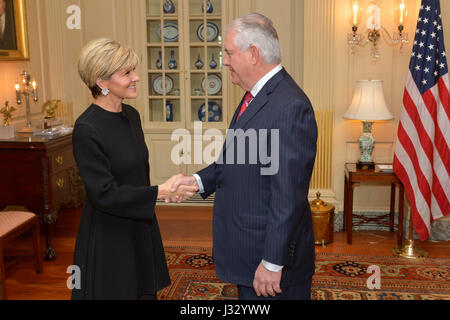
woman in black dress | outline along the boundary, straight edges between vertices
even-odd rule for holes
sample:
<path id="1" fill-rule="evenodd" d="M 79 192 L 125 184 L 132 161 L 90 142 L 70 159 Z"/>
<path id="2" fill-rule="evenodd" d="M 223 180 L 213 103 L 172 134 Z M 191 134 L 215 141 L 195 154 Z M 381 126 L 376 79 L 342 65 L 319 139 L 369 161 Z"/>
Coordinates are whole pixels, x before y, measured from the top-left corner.
<path id="1" fill-rule="evenodd" d="M 138 60 L 136 53 L 115 41 L 107 39 L 98 39 L 91 42 L 83 48 L 78 63 L 79 75 L 92 92 L 94 101 L 76 121 L 73 133 L 73 142 L 74 154 L 87 194 L 78 232 L 74 257 L 74 265 L 79 267 L 81 272 L 80 286 L 72 289 L 72 299 L 137 299 L 145 297 L 156 297 L 156 292 L 170 284 L 169 276 L 155 210 L 156 199 L 186 199 L 196 193 L 195 187 L 184 187 L 173 194 L 169 192 L 173 182 L 179 175 L 172 177 L 160 186 L 151 186 L 149 176 L 148 150 L 146 145 L 138 111 L 132 107 L 122 103 L 123 98 L 131 99 L 137 97 L 136 83 L 140 80 L 135 71 Z"/>

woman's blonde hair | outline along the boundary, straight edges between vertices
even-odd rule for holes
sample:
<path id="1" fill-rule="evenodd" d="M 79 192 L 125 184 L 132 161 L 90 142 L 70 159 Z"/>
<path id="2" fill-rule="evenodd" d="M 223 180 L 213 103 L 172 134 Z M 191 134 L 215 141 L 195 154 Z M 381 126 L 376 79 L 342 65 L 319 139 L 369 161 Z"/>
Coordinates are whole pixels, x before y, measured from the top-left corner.
<path id="1" fill-rule="evenodd" d="M 123 46 L 116 41 L 104 38 L 99 38 L 88 43 L 82 50 L 78 60 L 78 71 L 81 78 L 91 91 L 94 98 L 101 94 L 101 90 L 96 83 L 97 78 L 106 80 L 110 79 L 113 74 L 119 70 L 131 70 L 135 68 L 139 61 L 137 54 L 131 49 Z"/>

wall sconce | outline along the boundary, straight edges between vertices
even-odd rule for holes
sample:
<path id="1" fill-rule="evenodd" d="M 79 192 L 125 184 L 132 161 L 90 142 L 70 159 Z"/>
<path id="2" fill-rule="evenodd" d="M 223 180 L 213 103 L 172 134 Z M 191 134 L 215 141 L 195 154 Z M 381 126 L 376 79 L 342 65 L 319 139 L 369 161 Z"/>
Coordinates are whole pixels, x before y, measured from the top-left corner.
<path id="1" fill-rule="evenodd" d="M 364 36 L 357 32 L 363 16 L 363 10 L 360 4 L 361 0 L 350 0 L 350 10 L 349 15 L 352 28 L 352 32 L 347 35 L 348 44 L 351 46 L 351 53 L 355 53 L 357 45 L 363 47 L 368 43 L 372 43 L 371 56 L 376 61 L 380 56 L 379 50 L 377 45 L 382 33 L 386 34 L 392 44 L 400 43 L 400 50 L 408 41 L 408 34 L 404 30 L 404 26 L 408 16 L 407 0 L 396 0 L 395 7 L 394 7 L 398 32 L 394 32 L 392 37 L 386 29 L 381 24 L 381 10 L 376 0 L 372 0 L 372 3 L 367 8 L 367 14 L 369 15 L 366 21 L 367 31 L 367 38 L 364 42 Z"/>
<path id="2" fill-rule="evenodd" d="M 31 93 L 33 95 L 33 99 L 36 103 L 38 101 L 37 90 L 37 84 L 35 80 L 31 81 L 31 75 L 24 71 L 21 75 L 21 79 L 20 83 L 15 83 L 16 99 L 19 106 L 22 102 L 21 98 L 22 94 L 25 98 L 26 104 L 27 126 L 19 131 L 21 133 L 31 133 L 33 132 L 31 124 L 31 116 L 30 103 L 29 98 Z"/>
<path id="3" fill-rule="evenodd" d="M 357 169 L 374 169 L 375 165 L 371 157 L 375 142 L 375 139 L 371 132 L 372 125 L 374 121 L 389 120 L 393 118 L 386 104 L 382 86 L 382 80 L 358 80 L 351 104 L 343 117 L 352 120 L 361 120 L 363 124 L 363 132 L 359 138 L 360 155 L 360 159 L 357 165 Z"/>

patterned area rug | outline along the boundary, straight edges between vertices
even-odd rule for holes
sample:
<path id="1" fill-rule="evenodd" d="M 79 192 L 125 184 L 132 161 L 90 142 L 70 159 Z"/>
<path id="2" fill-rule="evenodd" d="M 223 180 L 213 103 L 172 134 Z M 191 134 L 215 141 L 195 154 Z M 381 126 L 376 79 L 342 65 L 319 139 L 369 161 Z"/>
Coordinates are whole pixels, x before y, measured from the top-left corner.
<path id="1" fill-rule="evenodd" d="M 417 261 L 389 256 L 377 256 L 318 253 L 316 257 L 316 271 L 313 278 L 312 293 L 312 299 L 323 300 L 450 300 L 450 259 L 422 259 Z M 374 269 L 368 273 L 369 266 L 379 267 L 380 277 L 379 289 L 369 289 L 368 281 L 371 285 L 375 284 L 374 277 Z"/>
<path id="2" fill-rule="evenodd" d="M 217 278 L 210 249 L 201 248 L 177 247 L 166 247 L 165 249 L 167 262 L 171 279 L 171 285 L 158 293 L 158 300 L 238 300 L 238 294 L 236 286 L 224 282 Z"/>
<path id="3" fill-rule="evenodd" d="M 316 271 L 313 278 L 312 293 L 312 300 L 450 300 L 450 259 L 427 259 L 416 261 L 393 257 L 320 253 L 316 253 Z M 238 300 L 237 286 L 223 282 L 216 276 L 210 248 L 166 247 L 166 257 L 172 282 L 170 286 L 160 291 L 158 296 L 160 300 Z M 372 281 L 375 275 L 374 271 L 367 273 L 371 265 L 380 270 L 380 289 L 368 289 L 368 282 L 376 285 L 376 281 Z"/>

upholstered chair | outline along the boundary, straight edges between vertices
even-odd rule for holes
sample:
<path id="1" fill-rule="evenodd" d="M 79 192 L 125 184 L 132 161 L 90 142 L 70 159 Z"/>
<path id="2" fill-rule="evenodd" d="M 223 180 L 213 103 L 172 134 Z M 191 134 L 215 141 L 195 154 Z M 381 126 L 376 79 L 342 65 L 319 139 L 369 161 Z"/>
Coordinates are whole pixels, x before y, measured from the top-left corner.
<path id="1" fill-rule="evenodd" d="M 42 260 L 40 246 L 39 220 L 37 215 L 29 212 L 21 211 L 2 211 L 0 214 L 0 299 L 6 299 L 5 269 L 3 251 L 7 243 L 21 235 L 30 229 L 32 229 L 33 246 L 33 252 L 35 268 L 37 273 L 42 273 Z"/>

